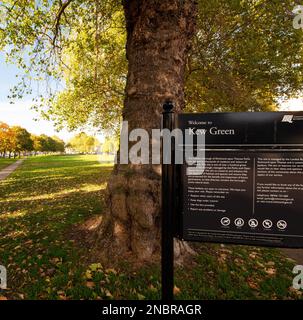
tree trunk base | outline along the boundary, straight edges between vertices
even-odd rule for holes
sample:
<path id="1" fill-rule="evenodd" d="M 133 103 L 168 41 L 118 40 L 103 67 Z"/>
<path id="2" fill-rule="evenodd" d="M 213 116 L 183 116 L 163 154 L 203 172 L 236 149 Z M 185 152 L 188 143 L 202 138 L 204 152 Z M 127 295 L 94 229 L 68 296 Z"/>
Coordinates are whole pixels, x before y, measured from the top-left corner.
<path id="1" fill-rule="evenodd" d="M 106 206 L 108 210 L 104 215 L 95 235 L 95 243 L 93 251 L 93 256 L 106 264 L 119 260 L 126 259 L 136 264 L 142 264 L 148 262 L 160 261 L 161 253 L 161 220 L 160 213 L 161 183 L 159 171 L 161 166 L 157 166 L 147 174 L 141 168 L 121 170 L 120 166 L 115 168 L 109 182 L 106 199 Z M 176 264 L 182 264 L 186 258 L 195 254 L 195 253 L 188 243 L 176 239 L 174 243 L 175 261 Z"/>
<path id="2" fill-rule="evenodd" d="M 133 266 L 136 267 L 150 263 L 160 263 L 161 257 L 160 239 L 158 239 L 157 245 L 160 249 L 156 251 L 141 251 L 146 254 L 139 254 L 139 255 L 123 244 L 121 245 L 122 238 L 117 238 L 112 230 L 115 228 L 111 224 L 110 219 L 102 221 L 98 231 L 98 235 L 94 239 L 94 245 L 91 251 L 91 261 L 94 262 L 98 261 L 99 262 L 106 266 L 111 266 L 118 265 L 122 262 L 127 261 Z M 177 266 L 182 266 L 186 262 L 194 258 L 197 254 L 193 248 L 187 242 L 174 239 L 174 264 Z"/>

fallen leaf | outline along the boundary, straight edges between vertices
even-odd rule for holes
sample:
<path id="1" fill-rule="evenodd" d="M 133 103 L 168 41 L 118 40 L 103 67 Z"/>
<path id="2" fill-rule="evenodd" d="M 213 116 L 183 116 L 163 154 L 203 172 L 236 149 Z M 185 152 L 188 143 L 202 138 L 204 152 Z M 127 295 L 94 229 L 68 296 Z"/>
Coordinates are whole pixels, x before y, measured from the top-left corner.
<path id="1" fill-rule="evenodd" d="M 112 298 L 113 298 L 113 296 L 109 290 L 105 290 L 105 293 L 107 297 Z"/>
<path id="2" fill-rule="evenodd" d="M 101 263 L 94 263 L 89 266 L 90 270 L 95 271 L 100 270 L 98 269 L 102 269 L 102 267 Z"/>
<path id="3" fill-rule="evenodd" d="M 145 296 L 141 294 L 138 293 L 137 295 L 139 300 L 144 300 L 145 298 Z"/>
<path id="4" fill-rule="evenodd" d="M 85 274 L 85 278 L 88 279 L 92 279 L 92 274 L 90 270 L 87 270 Z"/>
<path id="5" fill-rule="evenodd" d="M 272 268 L 269 268 L 265 270 L 267 274 L 272 275 L 276 274 L 276 269 Z"/>
<path id="6" fill-rule="evenodd" d="M 249 256 L 251 259 L 255 259 L 257 255 L 257 252 L 251 252 L 249 255 Z"/>
<path id="7" fill-rule="evenodd" d="M 178 295 L 181 291 L 180 288 L 179 288 L 176 286 L 175 285 L 173 291 L 174 295 Z"/>
<path id="8" fill-rule="evenodd" d="M 87 281 L 86 284 L 87 287 L 90 288 L 94 288 L 95 287 L 95 283 L 92 281 Z"/>
<path id="9" fill-rule="evenodd" d="M 258 290 L 259 288 L 259 287 L 258 283 L 251 278 L 248 278 L 247 281 L 248 284 L 251 289 Z"/>

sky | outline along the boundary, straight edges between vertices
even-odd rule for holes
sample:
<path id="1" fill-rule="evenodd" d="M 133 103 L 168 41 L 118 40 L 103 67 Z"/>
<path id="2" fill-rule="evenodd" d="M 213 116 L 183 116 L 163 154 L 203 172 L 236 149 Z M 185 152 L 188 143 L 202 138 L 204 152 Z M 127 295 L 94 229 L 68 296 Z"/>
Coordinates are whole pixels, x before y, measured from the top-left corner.
<path id="1" fill-rule="evenodd" d="M 25 128 L 31 133 L 39 135 L 44 134 L 51 136 L 55 135 L 66 141 L 70 140 L 77 132 L 70 132 L 65 129 L 57 132 L 52 122 L 41 119 L 40 115 L 35 110 L 31 109 L 32 103 L 32 97 L 28 96 L 20 100 L 16 100 L 14 104 L 11 104 L 8 96 L 12 87 L 18 83 L 18 78 L 16 78 L 16 74 L 20 74 L 20 71 L 13 65 L 6 64 L 4 56 L 1 52 L 0 55 L 0 121 L 4 122 L 10 125 L 18 125 Z M 103 136 L 99 134 L 95 136 L 101 141 L 103 140 Z M 87 133 L 91 135 L 91 132 Z"/>
<path id="2" fill-rule="evenodd" d="M 290 99 L 280 104 L 280 110 L 283 111 L 303 111 L 303 96 L 302 98 L 298 98 Z"/>
<path id="3" fill-rule="evenodd" d="M 18 82 L 18 78 L 15 76 L 21 72 L 13 65 L 7 65 L 4 58 L 4 54 L 0 53 L 0 120 L 10 125 L 18 125 L 24 127 L 30 132 L 37 135 L 44 134 L 51 136 L 56 135 L 65 141 L 67 141 L 78 132 L 69 132 L 65 129 L 57 132 L 52 122 L 41 119 L 38 113 L 31 108 L 32 102 L 30 97 L 26 97 L 21 100 L 17 100 L 14 104 L 10 104 L 8 97 L 11 88 Z M 298 99 L 292 99 L 280 104 L 280 110 L 296 111 L 303 110 L 303 98 Z M 96 137 L 101 141 L 105 138 L 100 134 Z M 87 133 L 91 135 L 91 132 Z"/>

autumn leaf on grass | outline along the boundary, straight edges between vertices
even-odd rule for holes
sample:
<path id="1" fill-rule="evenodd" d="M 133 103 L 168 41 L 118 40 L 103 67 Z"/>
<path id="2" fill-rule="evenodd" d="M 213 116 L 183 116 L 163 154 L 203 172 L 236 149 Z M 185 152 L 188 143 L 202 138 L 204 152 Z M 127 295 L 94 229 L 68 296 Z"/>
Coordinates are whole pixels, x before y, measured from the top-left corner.
<path id="1" fill-rule="evenodd" d="M 180 288 L 179 288 L 176 286 L 175 285 L 173 291 L 174 295 L 176 295 L 180 294 L 181 291 Z"/>
<path id="2" fill-rule="evenodd" d="M 236 258 L 235 257 L 234 262 L 237 266 L 243 266 L 244 264 L 244 260 L 240 258 Z"/>
<path id="3" fill-rule="evenodd" d="M 106 288 L 105 293 L 106 297 L 110 298 L 114 298 L 113 297 L 112 293 L 108 290 Z"/>
<path id="4" fill-rule="evenodd" d="M 57 291 L 57 292 L 59 299 L 63 300 L 67 300 L 67 299 L 66 295 L 64 291 Z"/>
<path id="5" fill-rule="evenodd" d="M 86 284 L 87 287 L 92 289 L 93 288 L 95 287 L 95 283 L 92 281 L 87 281 Z"/>
<path id="6" fill-rule="evenodd" d="M 85 278 L 88 279 L 92 279 L 92 272 L 89 270 L 87 270 L 85 274 Z"/>
<path id="7" fill-rule="evenodd" d="M 50 259 L 50 262 L 53 264 L 57 265 L 62 264 L 62 259 L 57 257 L 53 257 L 55 258 Z"/>
<path id="8" fill-rule="evenodd" d="M 250 278 L 248 278 L 247 281 L 248 284 L 251 289 L 257 290 L 259 289 L 259 285 L 258 284 L 254 279 Z"/>
<path id="9" fill-rule="evenodd" d="M 139 300 L 144 300 L 145 298 L 145 296 L 139 293 L 138 292 L 137 296 Z"/>
<path id="10" fill-rule="evenodd" d="M 94 263 L 90 265 L 89 268 L 91 270 L 95 272 L 101 270 L 102 268 L 102 267 L 101 263 Z"/>
<path id="11" fill-rule="evenodd" d="M 291 286 L 290 288 L 289 286 L 289 291 L 294 294 L 300 296 L 302 296 L 303 292 L 299 290 L 298 290 Z"/>
<path id="12" fill-rule="evenodd" d="M 258 253 L 256 252 L 252 252 L 249 254 L 249 258 L 254 259 L 256 258 Z"/>
<path id="13" fill-rule="evenodd" d="M 265 269 L 265 272 L 269 275 L 275 275 L 276 273 L 276 269 L 272 268 L 267 268 L 269 269 Z"/>
<path id="14" fill-rule="evenodd" d="M 227 258 L 227 254 L 225 253 L 220 253 L 218 259 L 219 263 L 225 263 Z"/>

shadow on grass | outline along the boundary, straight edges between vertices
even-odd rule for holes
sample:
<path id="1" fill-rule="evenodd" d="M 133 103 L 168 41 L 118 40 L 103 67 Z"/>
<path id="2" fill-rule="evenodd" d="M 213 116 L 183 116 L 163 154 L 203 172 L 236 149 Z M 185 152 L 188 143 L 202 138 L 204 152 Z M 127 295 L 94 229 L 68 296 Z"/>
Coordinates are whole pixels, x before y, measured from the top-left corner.
<path id="1" fill-rule="evenodd" d="M 60 262 L 62 268 L 69 272 L 71 264 L 78 265 L 81 260 L 81 253 L 74 249 L 72 242 L 65 239 L 64 232 L 72 225 L 82 222 L 95 215 L 101 215 L 104 207 L 103 199 L 107 180 L 112 169 L 109 165 L 103 166 L 97 162 L 95 157 L 89 156 L 77 160 L 73 157 L 64 158 L 64 162 L 55 157 L 43 157 L 28 159 L 21 168 L 6 180 L 0 183 L 0 264 L 7 266 L 10 286 L 8 291 L 12 298 L 32 297 L 37 298 L 46 287 L 46 277 L 53 275 L 53 265 Z"/>
<path id="2" fill-rule="evenodd" d="M 158 265 L 153 264 L 135 271 L 123 260 L 120 270 L 106 269 L 97 262 L 87 266 L 86 260 L 89 255 L 90 248 L 75 246 L 74 241 L 66 239 L 66 232 L 72 226 L 102 217 L 104 206 L 104 192 L 112 167 L 99 164 L 94 156 L 49 157 L 45 156 L 26 160 L 20 169 L 0 184 L 0 264 L 7 266 L 9 288 L 4 292 L 8 298 L 27 299 L 160 299 L 160 273 Z M 293 262 L 287 260 L 281 256 L 277 250 L 239 246 L 197 245 L 197 256 L 191 264 L 176 268 L 177 299 L 296 299 L 301 298 L 300 292 L 291 290 Z M 91 230 L 91 225 L 87 225 L 87 230 Z"/>

